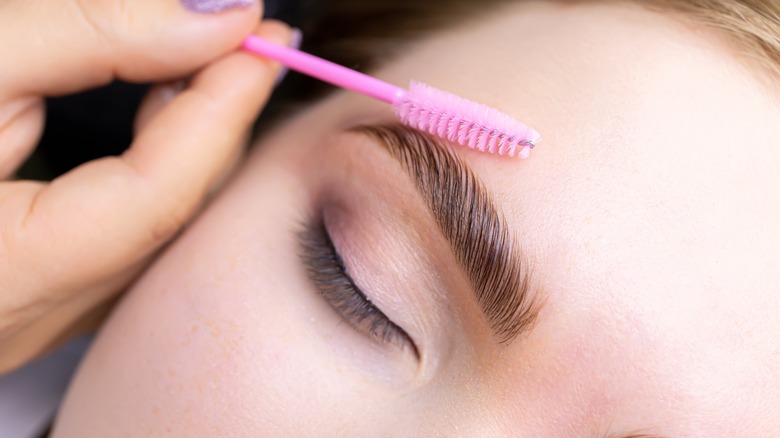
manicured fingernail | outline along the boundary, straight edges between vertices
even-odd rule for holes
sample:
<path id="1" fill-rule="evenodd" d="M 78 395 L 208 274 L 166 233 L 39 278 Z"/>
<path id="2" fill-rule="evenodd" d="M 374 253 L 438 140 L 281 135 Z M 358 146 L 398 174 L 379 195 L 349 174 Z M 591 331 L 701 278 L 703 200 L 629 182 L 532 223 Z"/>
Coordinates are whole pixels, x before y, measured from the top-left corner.
<path id="1" fill-rule="evenodd" d="M 230 9 L 250 6 L 256 3 L 258 0 L 181 0 L 184 6 L 195 12 L 202 13 L 219 13 Z"/>
<path id="2" fill-rule="evenodd" d="M 303 40 L 303 36 L 302 31 L 298 28 L 292 28 L 289 42 L 288 47 L 295 49 L 300 49 Z M 289 69 L 283 66 L 276 79 L 274 86 L 278 86 L 282 82 L 289 72 Z"/>
<path id="3" fill-rule="evenodd" d="M 176 80 L 171 82 L 167 83 L 160 87 L 157 91 L 160 97 L 163 102 L 168 103 L 186 89 L 187 85 L 187 81 L 183 80 Z"/>

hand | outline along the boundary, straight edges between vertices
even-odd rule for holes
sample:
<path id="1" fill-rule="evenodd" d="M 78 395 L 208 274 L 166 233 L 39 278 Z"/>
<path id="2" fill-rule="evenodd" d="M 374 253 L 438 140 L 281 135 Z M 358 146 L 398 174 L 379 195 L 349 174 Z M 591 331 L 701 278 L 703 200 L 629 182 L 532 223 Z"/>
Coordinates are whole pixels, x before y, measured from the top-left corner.
<path id="1" fill-rule="evenodd" d="M 235 51 L 245 36 L 256 30 L 259 34 L 283 44 L 289 42 L 289 29 L 280 23 L 268 22 L 257 27 L 262 6 L 243 0 L 236 0 L 245 6 L 210 15 L 194 13 L 175 0 L 5 0 L 0 7 L 0 77 L 0 373 L 16 368 L 58 343 L 86 313 L 122 290 L 142 269 L 157 249 L 170 239 L 195 212 L 214 183 L 240 153 L 248 129 L 270 93 L 278 67 L 267 61 Z M 32 151 L 44 124 L 43 96 L 62 95 L 106 84 L 116 78 L 137 83 L 168 80 L 190 76 L 189 86 L 177 93 L 162 85 L 150 93 L 139 114 L 135 140 L 126 154 L 85 164 L 49 184 L 9 180 L 16 168 Z M 181 0 L 192 7 L 198 0 Z"/>

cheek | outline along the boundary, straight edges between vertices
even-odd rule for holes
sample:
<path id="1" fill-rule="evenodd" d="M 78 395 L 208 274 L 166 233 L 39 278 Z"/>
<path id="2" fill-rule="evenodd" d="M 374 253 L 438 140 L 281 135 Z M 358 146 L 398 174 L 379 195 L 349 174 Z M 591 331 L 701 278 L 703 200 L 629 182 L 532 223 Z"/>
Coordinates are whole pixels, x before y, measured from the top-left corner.
<path id="1" fill-rule="evenodd" d="M 360 425 L 369 425 L 368 434 L 383 421 L 398 418 L 389 406 L 391 391 L 373 386 L 369 376 L 355 372 L 355 363 L 379 359 L 349 348 L 355 341 L 327 305 L 312 292 L 297 256 L 294 234 L 303 216 L 306 193 L 289 157 L 271 155 L 256 161 L 164 255 L 128 295 L 105 326 L 78 375 L 59 420 L 58 433 L 81 435 L 85 427 L 104 437 L 119 429 L 136 436 L 171 434 L 188 435 L 213 431 L 212 435 L 249 436 L 266 435 L 293 436 L 316 430 L 325 435 L 338 434 L 338 430 L 359 430 Z"/>
<path id="2" fill-rule="evenodd" d="M 311 376 L 301 375 L 300 364 L 309 364 L 315 370 L 317 362 L 306 359 L 312 353 L 305 348 L 291 349 L 290 345 L 300 345 L 288 309 L 301 308 L 300 293 L 290 293 L 292 285 L 282 279 L 299 278 L 288 258 L 289 246 L 285 239 L 289 233 L 273 232 L 283 227 L 279 209 L 259 215 L 251 211 L 253 204 L 236 211 L 228 202 L 220 202 L 175 244 L 129 295 L 104 329 L 80 372 L 61 419 L 63 429 L 89 423 L 96 431 L 106 427 L 107 436 L 116 423 L 141 435 L 162 433 L 169 429 L 176 431 L 195 431 L 234 425 L 241 430 L 272 418 L 275 424 L 285 424 L 285 404 L 291 394 L 306 394 L 301 390 L 291 388 L 290 382 L 306 382 Z M 295 400 L 304 409 L 307 400 Z M 95 416 L 95 410 L 106 410 Z"/>
<path id="3" fill-rule="evenodd" d="M 652 336 L 639 320 L 630 321 L 631 315 L 620 316 L 591 313 L 580 314 L 548 304 L 545 308 L 545 319 L 519 348 L 518 354 L 506 358 L 513 371 L 497 383 L 504 388 L 511 388 L 511 392 L 503 391 L 502 405 L 514 410 L 507 416 L 521 416 L 530 424 L 552 436 L 602 436 L 609 430 L 631 430 L 632 424 L 616 424 L 626 418 L 638 428 L 645 427 L 641 415 L 634 407 L 657 398 L 662 391 L 655 386 L 657 382 L 651 371 L 655 366 L 649 347 Z M 626 322 L 634 326 L 629 330 L 622 324 Z M 621 324 L 616 323 L 615 318 L 624 319 Z"/>

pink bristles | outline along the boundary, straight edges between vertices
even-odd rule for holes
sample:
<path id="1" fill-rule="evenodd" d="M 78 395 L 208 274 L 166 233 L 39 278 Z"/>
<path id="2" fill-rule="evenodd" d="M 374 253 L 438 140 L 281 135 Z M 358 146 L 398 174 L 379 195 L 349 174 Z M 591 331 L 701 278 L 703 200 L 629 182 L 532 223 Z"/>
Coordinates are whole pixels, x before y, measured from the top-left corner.
<path id="1" fill-rule="evenodd" d="M 522 124 L 500 111 L 431 87 L 422 83 L 412 82 L 408 90 L 289 47 L 267 41 L 252 34 L 243 42 L 243 49 L 278 61 L 289 68 L 344 88 L 358 92 L 393 105 L 397 115 L 404 124 L 476 150 L 513 157 L 527 158 L 540 137 L 536 131 Z"/>
<path id="2" fill-rule="evenodd" d="M 531 150 L 540 139 L 539 133 L 495 109 L 437 89 L 422 83 L 412 81 L 408 91 L 399 97 L 394 104 L 397 116 L 406 125 L 476 150 L 513 157 L 527 158 Z"/>

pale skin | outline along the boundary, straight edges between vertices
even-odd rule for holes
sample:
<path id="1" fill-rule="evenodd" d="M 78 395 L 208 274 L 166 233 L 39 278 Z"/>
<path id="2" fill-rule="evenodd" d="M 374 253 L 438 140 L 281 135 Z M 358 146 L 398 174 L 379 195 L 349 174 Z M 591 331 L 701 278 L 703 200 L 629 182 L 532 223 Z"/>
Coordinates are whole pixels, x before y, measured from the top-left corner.
<path id="1" fill-rule="evenodd" d="M 289 28 L 277 22 L 257 27 L 262 8 L 256 5 L 210 17 L 189 12 L 176 1 L 56 0 L 13 0 L 0 3 L 0 32 L 7 43 L 0 50 L 0 285 L 0 372 L 10 371 L 48 350 L 90 324 L 90 311 L 125 288 L 156 252 L 189 220 L 240 154 L 250 123 L 269 96 L 278 68 L 272 63 L 234 52 L 244 36 L 254 30 L 285 45 L 289 39 Z M 104 85 L 117 78 L 135 82 L 157 82 L 188 78 L 190 85 L 162 84 L 149 95 L 136 120 L 136 138 L 130 150 L 122 156 L 91 162 L 48 184 L 11 180 L 16 168 L 33 150 L 44 123 L 43 96 L 61 95 Z"/>
<path id="2" fill-rule="evenodd" d="M 780 204 L 777 198 L 780 120 L 777 91 L 761 70 L 737 57 L 727 41 L 701 25 L 630 6 L 596 5 L 565 6 L 525 2 L 422 41 L 377 74 L 397 84 L 415 78 L 499 108 L 534 126 L 545 138 L 526 163 L 454 149 L 485 183 L 534 267 L 534 292 L 544 301 L 534 327 L 505 345 L 494 338 L 445 239 L 402 167 L 372 140 L 340 131 L 356 124 L 390 121 L 388 107 L 342 91 L 285 122 L 258 144 L 236 180 L 130 291 L 101 333 L 75 379 L 55 427 L 55 436 L 260 436 L 338 435 L 591 437 L 639 434 L 692 437 L 772 436 L 780 427 L 780 273 Z M 298 255 L 296 232 L 322 194 L 342 202 L 339 238 L 347 242 L 344 258 L 370 298 L 413 339 L 419 353 L 380 342 L 346 324 L 309 281 Z"/>

